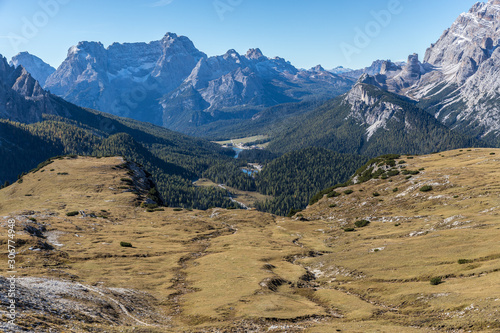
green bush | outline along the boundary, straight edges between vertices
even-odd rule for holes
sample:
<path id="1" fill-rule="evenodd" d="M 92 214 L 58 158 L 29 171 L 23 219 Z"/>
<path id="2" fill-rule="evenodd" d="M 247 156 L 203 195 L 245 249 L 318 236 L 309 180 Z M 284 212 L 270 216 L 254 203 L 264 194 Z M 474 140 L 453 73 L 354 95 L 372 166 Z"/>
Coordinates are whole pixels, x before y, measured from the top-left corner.
<path id="1" fill-rule="evenodd" d="M 120 242 L 120 246 L 123 247 L 133 247 L 131 243 L 129 242 L 122 242 L 124 241 Z"/>
<path id="2" fill-rule="evenodd" d="M 174 208 L 173 211 L 181 211 L 184 209 L 180 208 Z"/>
<path id="3" fill-rule="evenodd" d="M 433 190 L 433 187 L 429 185 L 426 185 L 420 188 L 421 193 L 422 192 L 428 192 Z"/>
<path id="4" fill-rule="evenodd" d="M 373 192 L 373 196 L 376 197 L 380 196 L 380 193 L 376 192 Z"/>
<path id="5" fill-rule="evenodd" d="M 75 216 L 79 215 L 79 212 L 77 211 L 72 211 L 67 213 L 66 212 L 66 216 L 71 217 L 71 216 Z"/>
<path id="6" fill-rule="evenodd" d="M 430 284 L 433 285 L 438 285 L 442 283 L 443 282 L 441 277 L 434 277 L 430 279 Z"/>
<path id="7" fill-rule="evenodd" d="M 344 194 L 349 195 L 353 193 L 353 190 L 349 189 L 347 190 L 346 191 L 345 189 Z"/>
<path id="8" fill-rule="evenodd" d="M 341 194 L 335 191 L 333 191 L 327 194 L 327 196 L 328 198 L 337 197 L 341 195 Z"/>
<path id="9" fill-rule="evenodd" d="M 354 232 L 355 230 L 355 228 L 344 228 L 344 231 L 347 232 Z"/>
<path id="10" fill-rule="evenodd" d="M 337 204 L 332 204 L 328 207 L 330 208 L 334 208 L 337 207 Z"/>
<path id="11" fill-rule="evenodd" d="M 391 170 L 388 172 L 388 176 L 390 176 L 390 177 L 399 175 L 401 173 L 397 170 Z"/>
<path id="12" fill-rule="evenodd" d="M 416 170 L 403 170 L 402 173 L 404 175 L 416 175 L 420 173 L 420 171 Z"/>
<path id="13" fill-rule="evenodd" d="M 356 227 L 361 228 L 366 226 L 370 224 L 370 221 L 366 220 L 358 220 L 360 221 L 356 221 L 355 224 Z"/>
<path id="14" fill-rule="evenodd" d="M 465 259 L 459 259 L 458 262 L 458 264 L 462 265 L 465 264 L 473 262 L 471 261 L 473 260 Z"/>
<path id="15" fill-rule="evenodd" d="M 400 190 L 397 188 L 395 188 L 394 187 L 393 192 L 397 192 Z"/>

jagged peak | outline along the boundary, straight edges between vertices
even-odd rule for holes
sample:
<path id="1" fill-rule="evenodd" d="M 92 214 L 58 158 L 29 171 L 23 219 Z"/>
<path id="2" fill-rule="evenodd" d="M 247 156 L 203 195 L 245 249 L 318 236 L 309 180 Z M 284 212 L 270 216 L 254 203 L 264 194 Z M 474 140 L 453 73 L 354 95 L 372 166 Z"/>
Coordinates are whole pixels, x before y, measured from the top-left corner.
<path id="1" fill-rule="evenodd" d="M 240 54 L 235 50 L 233 49 L 231 49 L 227 51 L 223 56 L 226 60 L 228 58 L 232 58 L 239 59 L 240 58 Z"/>
<path id="2" fill-rule="evenodd" d="M 252 48 L 248 50 L 246 54 L 246 58 L 254 60 L 257 60 L 263 57 L 265 57 L 259 48 Z"/>
<path id="3" fill-rule="evenodd" d="M 164 35 L 163 40 L 173 39 L 177 39 L 180 37 L 175 33 L 168 32 Z"/>
<path id="4" fill-rule="evenodd" d="M 311 68 L 312 71 L 319 72 L 325 71 L 325 70 L 321 65 L 317 65 L 317 66 Z"/>
<path id="5" fill-rule="evenodd" d="M 368 84 L 372 85 L 377 86 L 377 82 L 374 76 L 372 76 L 366 73 L 362 74 L 356 83 L 356 86 L 362 84 Z"/>

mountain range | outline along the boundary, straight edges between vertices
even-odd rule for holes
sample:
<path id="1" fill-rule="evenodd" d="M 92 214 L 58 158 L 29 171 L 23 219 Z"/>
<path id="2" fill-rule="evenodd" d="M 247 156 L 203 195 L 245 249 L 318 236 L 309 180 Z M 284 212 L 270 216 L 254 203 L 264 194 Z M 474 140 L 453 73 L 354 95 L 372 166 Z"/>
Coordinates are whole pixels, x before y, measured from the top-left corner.
<path id="1" fill-rule="evenodd" d="M 161 40 L 148 43 L 115 43 L 106 48 L 99 42 L 81 42 L 69 49 L 66 59 L 55 71 L 36 57 L 23 52 L 12 59 L 13 66 L 21 64 L 32 73 L 45 89 L 79 106 L 101 110 L 112 114 L 149 122 L 186 133 L 190 128 L 220 120 L 231 119 L 248 119 L 264 108 L 287 102 L 294 102 L 310 99 L 327 99 L 345 92 L 352 86 L 352 79 L 335 75 L 318 66 L 309 70 L 299 70 L 281 57 L 268 58 L 258 49 L 251 49 L 244 56 L 230 49 L 225 55 L 210 57 L 198 50 L 188 38 L 168 32 Z"/>
<path id="2" fill-rule="evenodd" d="M 259 49 L 250 49 L 244 56 L 231 49 L 225 55 L 210 57 L 198 50 L 187 37 L 168 32 L 161 40 L 148 43 L 115 43 L 106 48 L 98 42 L 81 42 L 69 49 L 66 59 L 56 70 L 38 58 L 25 52 L 14 57 L 10 63 L 15 66 L 22 65 L 40 82 L 42 87 L 75 104 L 155 124 L 193 135 L 210 136 L 228 126 L 228 136 L 237 121 L 249 124 L 273 106 L 304 101 L 324 101 L 347 92 L 364 73 L 373 76 L 372 84 L 418 102 L 420 107 L 448 127 L 478 138 L 497 141 L 500 133 L 500 108 L 498 101 L 500 90 L 499 74 L 500 4 L 498 0 L 490 0 L 486 3 L 477 3 L 466 13 L 461 14 L 452 26 L 428 49 L 421 63 L 417 54 L 409 55 L 407 62 L 393 62 L 389 60 L 378 60 L 365 69 L 353 70 L 341 67 L 328 71 L 319 65 L 309 70 L 298 69 L 281 57 L 265 57 Z"/>

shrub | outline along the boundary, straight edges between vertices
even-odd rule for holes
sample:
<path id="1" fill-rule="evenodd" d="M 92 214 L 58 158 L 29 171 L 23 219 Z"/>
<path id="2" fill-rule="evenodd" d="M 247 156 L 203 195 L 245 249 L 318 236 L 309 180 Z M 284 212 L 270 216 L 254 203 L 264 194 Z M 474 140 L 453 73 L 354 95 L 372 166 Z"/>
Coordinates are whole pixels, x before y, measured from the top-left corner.
<path id="1" fill-rule="evenodd" d="M 420 173 L 419 171 L 415 170 L 403 170 L 402 173 L 404 175 L 416 175 Z"/>
<path id="2" fill-rule="evenodd" d="M 346 191 L 345 189 L 344 194 L 349 195 L 353 193 L 353 190 L 349 189 L 347 190 Z"/>
<path id="3" fill-rule="evenodd" d="M 184 209 L 180 208 L 174 208 L 173 211 L 181 211 Z"/>
<path id="4" fill-rule="evenodd" d="M 291 209 L 287 216 L 288 217 L 292 217 L 298 213 L 302 211 L 302 209 Z M 176 209 L 173 210 L 176 211 L 177 211 L 177 207 Z M 181 208 L 180 210 L 182 210 Z"/>
<path id="5" fill-rule="evenodd" d="M 440 277 L 434 277 L 430 279 L 430 284 L 433 285 L 438 285 L 442 283 L 442 278 Z"/>
<path id="6" fill-rule="evenodd" d="M 407 156 L 407 159 L 414 159 L 414 157 L 412 156 Z"/>
<path id="7" fill-rule="evenodd" d="M 386 165 L 393 167 L 396 166 L 396 161 L 392 159 L 391 160 L 387 160 L 386 163 Z"/>
<path id="8" fill-rule="evenodd" d="M 66 212 L 66 216 L 71 217 L 71 216 L 75 216 L 79 215 L 79 212 L 77 211 L 72 211 L 67 213 Z"/>
<path id="9" fill-rule="evenodd" d="M 329 198 L 333 197 L 337 197 L 341 195 L 341 194 L 335 191 L 333 191 L 327 194 L 328 199 Z"/>
<path id="10" fill-rule="evenodd" d="M 458 262 L 458 264 L 462 265 L 465 264 L 473 262 L 471 261 L 473 260 L 465 259 L 459 259 Z"/>
<path id="11" fill-rule="evenodd" d="M 397 188 L 395 188 L 394 187 L 393 192 L 397 192 L 400 190 Z"/>
<path id="12" fill-rule="evenodd" d="M 429 185 L 426 185 L 420 188 L 421 193 L 422 192 L 428 192 L 433 190 L 433 187 Z"/>
<path id="13" fill-rule="evenodd" d="M 380 196 L 380 193 L 376 192 L 375 193 L 374 191 L 373 196 L 376 197 Z"/>
<path id="14" fill-rule="evenodd" d="M 120 246 L 123 247 L 133 247 L 131 243 L 129 242 L 122 242 L 124 241 L 120 242 Z"/>
<path id="15" fill-rule="evenodd" d="M 408 180 L 412 178 L 412 176 L 410 175 L 404 178 L 407 180 Z"/>
<path id="16" fill-rule="evenodd" d="M 388 176 L 390 176 L 390 177 L 399 175 L 401 173 L 397 170 L 391 170 L 388 172 Z"/>
<path id="17" fill-rule="evenodd" d="M 493 152 L 491 153 L 490 154 L 490 155 L 494 155 L 497 154 Z"/>
<path id="18" fill-rule="evenodd" d="M 355 230 L 355 228 L 344 228 L 344 231 L 347 232 L 354 232 Z"/>
<path id="19" fill-rule="evenodd" d="M 360 221 L 356 221 L 355 224 L 356 227 L 361 228 L 366 226 L 370 224 L 370 221 L 366 220 L 358 220 Z"/>
<path id="20" fill-rule="evenodd" d="M 328 207 L 330 208 L 334 208 L 338 206 L 336 204 L 332 204 Z"/>
<path id="21" fill-rule="evenodd" d="M 146 204 L 144 201 L 141 205 L 142 208 L 153 209 L 158 208 L 158 204 L 155 203 L 151 204 Z"/>
<path id="22" fill-rule="evenodd" d="M 403 160 L 401 160 L 397 163 L 399 164 L 402 165 L 400 164 L 404 164 L 407 162 Z"/>
<path id="23" fill-rule="evenodd" d="M 65 172 L 59 172 L 61 173 L 57 173 L 57 175 L 69 175 L 69 173 Z"/>

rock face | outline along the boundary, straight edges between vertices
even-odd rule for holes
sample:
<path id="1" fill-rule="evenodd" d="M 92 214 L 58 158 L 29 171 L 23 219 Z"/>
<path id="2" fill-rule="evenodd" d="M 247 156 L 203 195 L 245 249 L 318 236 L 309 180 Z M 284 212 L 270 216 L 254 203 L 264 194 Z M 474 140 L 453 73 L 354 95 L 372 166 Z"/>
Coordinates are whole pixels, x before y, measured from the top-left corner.
<path id="1" fill-rule="evenodd" d="M 76 46 L 71 47 L 66 59 L 57 70 L 47 80 L 45 88 L 69 101 L 82 106 L 101 110 L 118 115 L 147 120 L 158 123 L 162 115 L 154 114 L 161 111 L 158 103 L 154 100 L 161 97 L 163 93 L 173 90 L 188 76 L 198 61 L 207 56 L 196 49 L 189 39 L 172 34 L 166 34 L 162 40 L 149 43 L 120 44 L 116 43 L 106 48 L 100 43 L 92 42 L 81 42 Z M 139 115 L 139 109 L 145 109 L 143 113 Z M 154 115 L 156 119 L 149 119 Z"/>
<path id="2" fill-rule="evenodd" d="M 444 32 L 440 39 L 427 50 L 423 62 L 419 62 L 417 54 L 409 56 L 407 64 L 400 68 L 384 64 L 378 73 L 374 73 L 370 83 L 392 92 L 410 97 L 420 102 L 420 106 L 432 114 L 442 123 L 451 128 L 460 130 L 474 136 L 481 137 L 491 136 L 500 137 L 500 51 L 498 47 L 500 40 L 500 1 L 491 0 L 486 3 L 476 3 L 467 13 L 461 14 L 452 26 Z"/>
<path id="3" fill-rule="evenodd" d="M 377 84 L 371 76 L 364 74 L 358 81 L 358 83 L 352 88 L 350 92 L 345 95 L 344 102 L 349 104 L 351 111 L 346 119 L 352 118 L 360 125 L 366 126 L 366 140 L 369 141 L 372 136 L 380 129 L 386 129 L 389 121 L 404 122 L 405 116 L 405 110 L 399 105 L 389 102 L 383 98 L 382 94 L 376 92 L 379 89 L 372 85 Z"/>
<path id="4" fill-rule="evenodd" d="M 186 121 L 195 126 L 206 124 L 221 119 L 250 118 L 258 112 L 263 107 L 273 106 L 281 103 L 298 101 L 311 96 L 318 97 L 322 95 L 332 97 L 347 91 L 352 84 L 351 80 L 344 79 L 317 66 L 309 70 L 298 70 L 287 61 L 279 57 L 273 58 L 264 57 L 259 49 L 250 49 L 244 57 L 233 50 L 229 50 L 225 55 L 201 59 L 180 87 L 165 96 L 161 101 L 163 112 L 163 125 L 172 128 L 183 130 Z"/>
<path id="5" fill-rule="evenodd" d="M 422 77 L 420 86 L 412 89 L 411 94 L 422 100 L 433 100 L 439 93 L 438 88 L 446 92 L 442 102 L 438 103 L 432 111 L 438 119 L 449 126 L 461 129 L 483 137 L 489 134 L 499 137 L 500 133 L 500 53 L 498 47 L 500 40 L 500 2 L 496 0 L 491 0 L 486 3 L 477 3 L 467 13 L 461 14 L 450 29 L 446 30 L 437 43 L 432 45 L 426 52 L 425 61 L 436 68 L 436 73 Z"/>
<path id="6" fill-rule="evenodd" d="M 168 33 L 162 40 L 144 43 L 113 44 L 106 49 L 101 43 L 81 42 L 69 50 L 66 60 L 46 81 L 45 88 L 69 101 L 78 105 L 157 124 L 181 131 L 190 126 L 195 126 L 223 119 L 234 119 L 250 118 L 263 107 L 302 100 L 308 97 L 334 97 L 349 90 L 354 81 L 325 71 L 321 66 L 308 70 L 299 70 L 282 58 L 268 58 L 258 49 L 250 49 L 246 55 L 240 55 L 234 49 L 221 56 L 209 57 L 197 50 L 189 38 Z"/>
<path id="7" fill-rule="evenodd" d="M 42 120 L 42 114 L 62 115 L 66 114 L 65 110 L 58 105 L 53 103 L 53 97 L 41 87 L 39 83 L 21 66 L 15 67 L 8 64 L 6 59 L 0 55 L 0 118 L 8 119 L 14 121 L 29 123 L 36 122 Z"/>
<path id="8" fill-rule="evenodd" d="M 39 82 L 41 86 L 44 86 L 46 81 L 48 77 L 56 71 L 56 69 L 46 63 L 41 59 L 37 57 L 26 52 L 21 52 L 12 58 L 10 65 L 16 67 L 21 65 L 30 73 L 33 78 Z"/>

